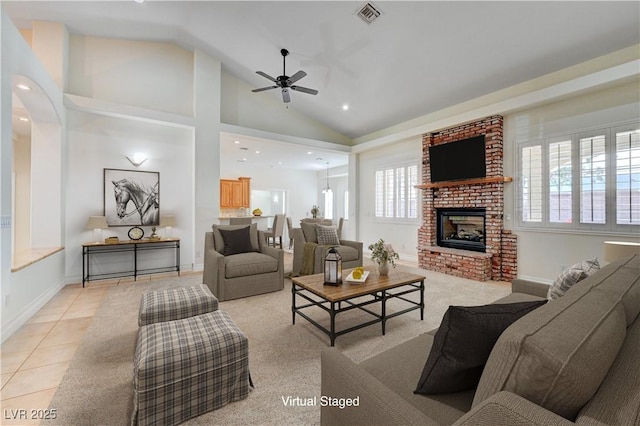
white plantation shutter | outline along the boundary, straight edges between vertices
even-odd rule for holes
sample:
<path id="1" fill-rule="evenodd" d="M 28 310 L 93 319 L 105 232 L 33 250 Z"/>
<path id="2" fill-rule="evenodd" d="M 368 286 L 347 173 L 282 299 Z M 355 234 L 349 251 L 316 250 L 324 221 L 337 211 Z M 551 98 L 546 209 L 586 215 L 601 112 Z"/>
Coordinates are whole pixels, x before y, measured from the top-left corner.
<path id="1" fill-rule="evenodd" d="M 554 228 L 574 229 L 582 231 L 605 231 L 628 234 L 633 233 L 640 234 L 640 123 L 635 122 L 614 127 L 586 131 L 582 133 L 536 142 L 522 142 L 517 152 L 519 169 L 518 206 L 521 210 L 519 225 L 528 228 Z"/>
<path id="2" fill-rule="evenodd" d="M 549 172 L 548 176 L 549 182 L 549 221 L 557 223 L 572 223 L 572 161 L 571 154 L 572 142 L 569 140 L 549 144 L 548 164 L 549 168 Z"/>
<path id="3" fill-rule="evenodd" d="M 616 133 L 615 151 L 616 155 L 615 173 L 616 177 L 616 223 L 620 225 L 636 225 L 640 224 L 640 128 L 636 128 L 635 130 Z"/>
<path id="4" fill-rule="evenodd" d="M 592 137 L 580 138 L 580 223 L 605 224 L 606 222 L 606 139 L 605 135 L 599 135 Z"/>
<path id="5" fill-rule="evenodd" d="M 384 171 L 380 170 L 375 172 L 375 217 L 379 218 L 384 216 Z"/>
<path id="6" fill-rule="evenodd" d="M 375 217 L 389 219 L 418 219 L 418 190 L 413 186 L 417 185 L 418 173 L 418 165 L 409 165 L 386 168 L 375 172 Z"/>
<path id="7" fill-rule="evenodd" d="M 521 151 L 521 192 L 522 214 L 522 221 L 527 222 L 542 222 L 542 188 L 542 145 L 534 145 L 536 146 L 524 147 Z"/>

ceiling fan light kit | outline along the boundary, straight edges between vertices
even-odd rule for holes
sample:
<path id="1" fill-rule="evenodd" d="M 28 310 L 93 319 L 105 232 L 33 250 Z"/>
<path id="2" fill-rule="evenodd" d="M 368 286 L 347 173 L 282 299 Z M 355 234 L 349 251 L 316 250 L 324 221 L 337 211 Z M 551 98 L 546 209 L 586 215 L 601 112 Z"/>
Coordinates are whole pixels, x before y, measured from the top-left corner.
<path id="1" fill-rule="evenodd" d="M 256 71 L 257 74 L 262 76 L 275 83 L 275 85 L 254 89 L 252 91 L 253 93 L 279 88 L 281 88 L 282 98 L 284 103 L 290 103 L 290 94 L 289 89 L 296 91 L 313 95 L 315 95 L 319 92 L 317 90 L 295 85 L 294 83 L 306 76 L 306 72 L 301 70 L 297 72 L 290 77 L 286 75 L 286 57 L 289 53 L 287 49 L 281 49 L 281 54 L 283 57 L 283 74 L 275 78 L 261 71 Z"/>

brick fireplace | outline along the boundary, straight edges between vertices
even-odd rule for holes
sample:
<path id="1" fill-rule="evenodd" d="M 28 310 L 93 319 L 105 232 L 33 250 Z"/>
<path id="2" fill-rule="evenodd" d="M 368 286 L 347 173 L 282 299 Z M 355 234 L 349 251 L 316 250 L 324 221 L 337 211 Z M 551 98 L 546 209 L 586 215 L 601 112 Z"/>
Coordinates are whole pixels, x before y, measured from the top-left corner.
<path id="1" fill-rule="evenodd" d="M 512 179 L 503 177 L 503 117 L 497 115 L 441 131 L 423 135 L 422 150 L 422 212 L 423 222 L 418 231 L 418 255 L 420 267 L 425 269 L 481 281 L 496 280 L 504 280 L 509 281 L 517 276 L 517 245 L 516 235 L 504 229 L 503 217 L 504 201 L 504 185 Z M 486 178 L 458 181 L 431 183 L 429 147 L 450 142 L 458 141 L 482 135 L 485 137 L 485 154 Z M 484 252 L 477 250 L 442 246 L 437 243 L 443 236 L 438 237 L 438 211 L 484 211 L 484 234 L 482 238 L 485 248 Z M 462 234 L 468 234 L 469 225 L 465 225 L 462 230 Z"/>

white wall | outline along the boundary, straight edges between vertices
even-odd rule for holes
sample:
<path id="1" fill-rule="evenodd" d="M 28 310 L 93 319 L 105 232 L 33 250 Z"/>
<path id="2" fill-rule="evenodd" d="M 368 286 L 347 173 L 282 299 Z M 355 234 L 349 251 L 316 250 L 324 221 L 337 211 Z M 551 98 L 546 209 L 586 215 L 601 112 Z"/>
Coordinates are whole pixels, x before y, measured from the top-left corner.
<path id="1" fill-rule="evenodd" d="M 193 115 L 194 102 L 193 89 L 193 53 L 169 43 L 162 43 L 113 39 L 80 35 L 71 35 L 69 43 L 69 76 L 67 93 L 119 103 L 190 116 Z"/>
<path id="2" fill-rule="evenodd" d="M 92 231 L 84 229 L 90 215 L 104 215 L 104 168 L 159 172 L 160 215 L 171 214 L 176 215 L 177 225 L 173 230 L 173 236 L 181 238 L 181 262 L 184 268 L 191 267 L 194 261 L 193 212 L 194 201 L 192 187 L 194 168 L 193 160 L 194 156 L 193 134 L 192 130 L 132 120 L 103 116 L 71 110 L 68 114 L 68 129 L 69 161 L 67 191 L 67 202 L 72 208 L 67 208 L 67 282 L 77 282 L 81 281 L 82 263 L 81 244 L 92 240 Z M 150 158 L 136 169 L 125 157 L 136 152 L 145 152 Z M 130 227 L 110 227 L 103 236 L 117 236 L 123 240 L 129 239 L 127 233 Z M 152 233 L 150 227 L 143 227 L 146 237 Z"/>
<path id="3" fill-rule="evenodd" d="M 417 136 L 412 138 L 373 150 L 360 153 L 359 158 L 358 187 L 359 193 L 351 198 L 358 201 L 358 239 L 364 243 L 365 252 L 368 245 L 375 242 L 380 238 L 384 239 L 386 243 L 390 243 L 399 254 L 401 259 L 417 261 L 417 234 L 421 221 L 420 216 L 414 223 L 395 223 L 375 219 L 374 210 L 375 202 L 374 198 L 375 192 L 374 186 L 376 169 L 387 166 L 410 162 L 417 162 L 419 166 L 418 176 L 421 176 L 421 167 L 422 145 L 421 137 Z M 419 201 L 422 194 L 418 193 Z"/>
<path id="4" fill-rule="evenodd" d="M 1 121 L 0 125 L 1 141 L 0 170 L 0 214 L 2 219 L 0 229 L 0 270 L 1 338 L 2 342 L 17 329 L 64 285 L 64 266 L 65 250 L 60 251 L 38 263 L 26 267 L 16 272 L 12 272 L 11 224 L 13 220 L 12 211 L 12 168 L 13 158 L 12 125 L 12 97 L 14 78 L 24 76 L 36 85 L 33 90 L 40 92 L 45 100 L 39 111 L 30 111 L 31 119 L 37 122 L 57 123 L 58 128 L 64 130 L 65 116 L 61 91 L 8 17 L 0 10 L 2 49 L 2 56 L 0 76 Z M 49 206 L 53 218 L 57 218 L 57 222 L 47 222 L 58 234 L 63 227 L 61 221 L 61 206 L 59 201 Z M 51 137 L 51 143 L 61 150 L 65 148 L 61 131 L 57 130 Z M 61 178 L 59 172 L 56 176 L 49 176 L 55 191 Z M 62 154 L 55 152 L 52 161 L 60 161 Z"/>
<path id="5" fill-rule="evenodd" d="M 593 93 L 514 113 L 505 116 L 504 143 L 505 150 L 504 173 L 508 176 L 517 177 L 516 152 L 518 142 L 522 142 L 591 129 L 606 127 L 628 120 L 637 120 L 640 116 L 640 96 L 637 82 L 627 83 Z M 638 241 L 640 235 L 627 235 L 599 233 L 561 233 L 554 231 L 534 231 L 518 228 L 517 223 L 518 216 L 516 199 L 517 181 L 505 185 L 505 211 L 512 218 L 504 223 L 506 228 L 514 230 L 518 237 L 518 276 L 551 283 L 563 269 L 585 258 L 598 257 L 602 263 L 603 255 L 603 242 L 607 240 L 628 241 Z"/>

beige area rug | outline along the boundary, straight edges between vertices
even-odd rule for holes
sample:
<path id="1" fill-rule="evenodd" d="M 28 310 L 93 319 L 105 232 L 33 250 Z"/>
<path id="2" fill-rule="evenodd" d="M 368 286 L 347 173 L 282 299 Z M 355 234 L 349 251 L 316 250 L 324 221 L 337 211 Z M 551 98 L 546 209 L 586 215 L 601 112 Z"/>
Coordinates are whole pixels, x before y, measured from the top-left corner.
<path id="1" fill-rule="evenodd" d="M 311 425 L 320 423 L 320 407 L 292 407 L 283 405 L 283 397 L 320 397 L 320 352 L 329 348 L 329 337 L 302 318 L 296 316 L 296 324 L 292 325 L 291 302 L 291 282 L 287 278 L 283 291 L 220 303 L 220 309 L 228 312 L 249 339 L 250 369 L 255 386 L 248 398 L 188 421 L 187 425 L 258 425 Z M 110 289 L 86 334 L 50 406 L 57 409 L 58 419 L 47 424 L 74 425 L 129 425 L 132 409 L 132 362 L 137 336 L 137 316 L 140 297 L 146 291 L 201 283 L 201 275 L 154 280 L 146 283 L 123 284 Z M 436 327 L 449 305 L 477 305 L 489 303 L 510 293 L 510 286 L 503 283 L 483 283 L 415 269 L 426 277 L 425 304 L 425 320 L 420 322 L 419 310 L 388 320 L 385 337 L 381 335 L 381 326 L 377 324 L 337 337 L 336 348 L 355 361 L 359 362 Z M 353 310 L 337 316 L 337 326 L 342 328 L 367 318 L 367 314 Z M 324 325 L 328 325 L 328 315 L 319 309 L 309 313 Z M 389 303 L 388 311 L 398 310 L 405 306 Z M 417 381 L 422 371 L 415 371 Z"/>

